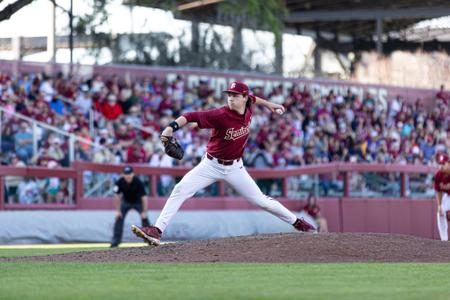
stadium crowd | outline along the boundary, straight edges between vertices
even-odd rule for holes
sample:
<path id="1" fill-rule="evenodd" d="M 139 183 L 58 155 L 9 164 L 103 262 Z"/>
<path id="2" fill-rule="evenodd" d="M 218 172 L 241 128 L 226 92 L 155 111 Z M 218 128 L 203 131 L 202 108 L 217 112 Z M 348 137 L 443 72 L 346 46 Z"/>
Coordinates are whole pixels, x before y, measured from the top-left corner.
<path id="1" fill-rule="evenodd" d="M 436 94 L 437 104 L 430 110 L 426 110 L 420 99 L 409 105 L 399 96 L 383 105 L 372 95 L 368 94 L 362 99 L 350 91 L 344 95 L 335 94 L 331 89 L 327 95 L 294 86 L 284 97 L 281 85 L 267 95 L 262 95 L 262 87 L 253 87 L 254 94 L 284 105 L 288 113 L 280 117 L 256 106 L 245 160 L 249 165 L 257 167 L 284 167 L 336 161 L 419 163 L 432 164 L 436 153 L 450 148 L 450 122 L 449 96 L 443 88 Z M 32 75 L 26 74 L 14 79 L 0 72 L 0 104 L 9 112 L 16 112 L 105 146 L 115 155 L 108 155 L 106 151 L 93 151 L 88 144 L 79 143 L 77 151 L 78 158 L 102 162 L 147 163 L 156 155 L 160 158 L 158 136 L 160 131 L 170 120 L 186 111 L 211 109 L 225 104 L 225 100 L 215 98 L 206 81 L 193 88 L 187 88 L 180 76 L 173 83 L 157 78 L 145 79 L 138 82 L 130 82 L 115 76 L 108 78 L 97 75 L 87 80 L 65 78 L 60 74 L 53 78 L 40 74 Z M 26 164 L 44 164 L 51 160 L 67 166 L 67 141 L 51 132 L 42 132 L 39 141 L 39 153 L 33 153 L 31 125 L 6 113 L 2 128 L 2 154 L 15 153 Z M 176 134 L 186 151 L 187 157 L 180 163 L 189 164 L 201 158 L 210 132 L 186 129 Z M 96 111 L 94 136 L 89 133 L 89 110 Z"/>
<path id="2" fill-rule="evenodd" d="M 185 159 L 177 162 L 164 155 L 159 140 L 160 130 L 176 117 L 184 112 L 211 109 L 225 105 L 225 97 L 217 98 L 207 82 L 201 81 L 198 86 L 189 89 L 180 76 L 172 82 L 157 77 L 131 82 L 116 75 L 106 78 L 99 74 L 88 79 L 64 77 L 61 73 L 53 77 L 42 74 L 23 74 L 16 78 L 0 72 L 0 104 L 7 112 L 3 115 L 1 141 L 2 163 L 10 165 L 68 166 L 68 139 L 52 131 L 38 128 L 38 153 L 33 153 L 33 140 L 31 124 L 10 114 L 16 112 L 101 145 L 99 149 L 83 142 L 76 142 L 75 158 L 101 163 L 147 163 L 152 166 L 195 165 L 204 153 L 209 134 L 208 130 L 198 130 L 185 127 L 175 134 L 185 149 Z M 344 95 L 338 94 L 331 90 L 326 94 L 304 87 L 294 86 L 284 95 L 281 85 L 273 89 L 270 94 L 264 95 L 262 87 L 252 87 L 253 92 L 257 95 L 285 106 L 288 113 L 279 116 L 259 107 L 255 107 L 251 133 L 244 159 L 248 166 L 282 168 L 335 161 L 416 164 L 435 164 L 435 153 L 450 150 L 450 96 L 443 87 L 436 95 L 436 105 L 428 110 L 420 98 L 413 103 L 407 102 L 400 96 L 383 103 L 368 92 L 362 99 L 350 90 Z M 92 115 L 94 119 L 92 132 L 88 121 Z"/>

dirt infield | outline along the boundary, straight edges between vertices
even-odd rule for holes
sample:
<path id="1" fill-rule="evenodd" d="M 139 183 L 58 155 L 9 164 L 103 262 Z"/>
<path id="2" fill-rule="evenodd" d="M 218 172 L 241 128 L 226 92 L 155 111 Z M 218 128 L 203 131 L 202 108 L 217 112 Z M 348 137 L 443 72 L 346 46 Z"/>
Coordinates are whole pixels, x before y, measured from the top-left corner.
<path id="1" fill-rule="evenodd" d="M 289 233 L 287 234 L 278 234 L 225 238 L 209 240 L 171 243 L 156 247 L 118 248 L 109 250 L 91 251 L 35 257 L 26 257 L 3 259 L 1 261 L 31 260 L 35 261 L 88 262 L 165 262 L 169 263 L 188 262 L 249 262 L 272 263 L 289 263 L 298 262 L 306 263 L 313 262 L 317 263 L 346 262 L 450 262 L 450 243 L 398 234 L 371 234 L 347 233 L 313 234 Z"/>

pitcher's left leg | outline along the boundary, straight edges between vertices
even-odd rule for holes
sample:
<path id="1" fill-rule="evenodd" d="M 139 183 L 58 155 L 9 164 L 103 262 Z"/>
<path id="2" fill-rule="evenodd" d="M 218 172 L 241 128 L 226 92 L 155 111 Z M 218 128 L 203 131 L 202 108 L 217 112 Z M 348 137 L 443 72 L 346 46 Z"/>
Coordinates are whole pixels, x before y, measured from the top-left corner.
<path id="1" fill-rule="evenodd" d="M 296 216 L 279 202 L 271 197 L 264 195 L 250 175 L 248 173 L 244 166 L 240 168 L 238 167 L 235 171 L 229 174 L 224 178 L 235 190 L 249 201 L 254 204 L 271 213 L 279 218 L 284 221 L 292 225 L 296 222 L 297 218 Z"/>

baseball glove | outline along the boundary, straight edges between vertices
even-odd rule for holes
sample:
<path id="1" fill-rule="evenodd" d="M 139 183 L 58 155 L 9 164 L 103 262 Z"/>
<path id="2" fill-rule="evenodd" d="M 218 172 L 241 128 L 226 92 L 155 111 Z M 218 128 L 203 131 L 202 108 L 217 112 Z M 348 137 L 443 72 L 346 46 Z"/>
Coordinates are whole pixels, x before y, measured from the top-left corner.
<path id="1" fill-rule="evenodd" d="M 182 159 L 184 155 L 184 151 L 180 144 L 178 143 L 176 139 L 171 136 L 160 135 L 162 136 L 160 138 L 163 144 L 165 149 L 165 153 L 171 157 L 180 160 Z"/>

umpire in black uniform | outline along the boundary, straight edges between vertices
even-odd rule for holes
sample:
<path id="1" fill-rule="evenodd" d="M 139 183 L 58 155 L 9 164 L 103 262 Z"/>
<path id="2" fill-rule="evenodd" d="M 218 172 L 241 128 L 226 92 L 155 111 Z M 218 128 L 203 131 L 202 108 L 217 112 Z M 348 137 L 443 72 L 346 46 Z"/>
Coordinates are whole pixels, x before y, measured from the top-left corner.
<path id="1" fill-rule="evenodd" d="M 147 216 L 147 206 L 145 190 L 142 181 L 134 175 L 133 167 L 129 166 L 125 166 L 121 175 L 121 177 L 116 183 L 114 187 L 115 196 L 116 216 L 114 227 L 114 231 L 111 246 L 113 248 L 118 246 L 122 240 L 124 221 L 126 215 L 130 209 L 135 209 L 140 215 L 143 227 L 150 226 Z"/>

